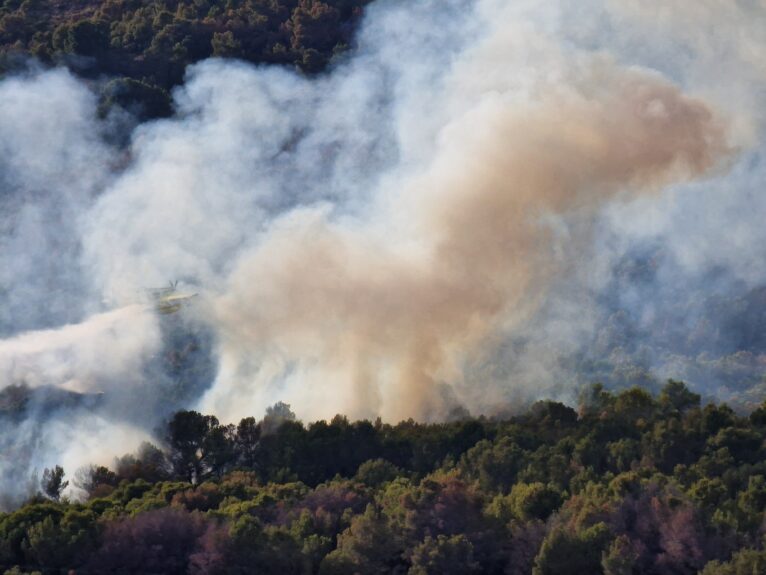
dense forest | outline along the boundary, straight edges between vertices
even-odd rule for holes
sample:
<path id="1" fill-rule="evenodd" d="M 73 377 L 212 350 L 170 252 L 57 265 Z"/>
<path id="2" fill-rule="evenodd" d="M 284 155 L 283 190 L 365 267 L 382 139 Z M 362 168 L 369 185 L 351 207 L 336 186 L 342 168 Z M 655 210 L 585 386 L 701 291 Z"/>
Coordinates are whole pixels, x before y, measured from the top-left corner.
<path id="1" fill-rule="evenodd" d="M 597 384 L 584 390 L 577 410 L 557 402 L 541 401 L 522 414 L 503 420 L 465 417 L 441 424 L 352 422 L 341 416 L 305 425 L 281 402 L 268 410 L 263 419 L 245 418 L 237 425 L 224 425 L 215 418 L 192 411 L 179 411 L 166 422 L 157 445 L 144 444 L 137 453 L 117 459 L 111 468 L 99 466 L 74 470 L 70 479 L 63 468 L 46 469 L 25 506 L 0 516 L 0 564 L 7 573 L 180 573 L 463 574 L 467 573 L 548 574 L 692 574 L 717 575 L 763 573 L 766 565 L 763 541 L 766 500 L 766 405 L 742 417 L 724 404 L 705 404 L 681 382 L 670 380 L 656 397 L 637 387 L 613 394 Z M 66 489 L 71 479 L 82 501 Z"/>
<path id="2" fill-rule="evenodd" d="M 25 64 L 30 55 L 44 63 L 65 65 L 83 77 L 99 82 L 104 114 L 116 103 L 143 119 L 170 115 L 171 109 L 170 89 L 182 82 L 187 65 L 214 56 L 237 58 L 256 63 L 268 63 L 294 66 L 307 73 L 320 72 L 334 56 L 347 48 L 363 6 L 370 0 L 171 0 L 6 0 L 0 4 L 0 73 Z"/>
<path id="3" fill-rule="evenodd" d="M 586 382 L 576 406 L 540 400 L 519 413 L 474 417 L 458 406 L 442 423 L 354 421 L 340 415 L 328 421 L 301 422 L 286 403 L 277 403 L 260 419 L 251 416 L 233 424 L 182 407 L 191 407 L 216 379 L 215 334 L 191 333 L 178 316 L 161 319 L 162 350 L 150 359 L 127 421 L 163 421 L 150 442 L 106 465 L 28 470 L 66 440 L 43 443 L 58 430 L 46 422 L 95 413 L 104 419 L 114 412 L 102 407 L 118 393 L 89 388 L 88 394 L 11 377 L 0 391 L 0 478 L 23 495 L 23 501 L 0 494 L 0 574 L 321 574 L 741 575 L 766 574 L 766 288 L 761 280 L 731 286 L 723 263 L 705 276 L 675 274 L 678 263 L 664 241 L 674 233 L 614 264 L 594 306 L 593 329 L 551 368 L 576 375 L 567 390 Z M 98 95 L 98 115 L 108 126 L 172 116 L 174 87 L 182 85 L 189 66 L 212 56 L 283 67 L 309 76 L 320 74 L 349 51 L 369 0 L 0 0 L 0 78 L 35 67 L 66 67 Z M 50 201 L 53 217 L 17 236 L 2 228 L 10 270 L 0 292 L 19 294 L 1 337 L 66 323 L 51 320 L 51 285 L 79 291 L 80 278 L 61 284 L 81 252 L 102 236 L 73 240 L 73 260 L 63 258 L 60 239 L 75 233 L 58 223 L 59 201 Z M 540 173 L 560 164 L 585 164 L 585 171 L 604 172 L 595 185 L 615 179 L 608 160 L 542 139 Z M 338 166 L 357 174 L 341 141 L 350 134 L 341 124 L 316 156 L 296 152 L 285 164 L 298 174 L 283 187 L 299 188 L 318 173 L 301 167 L 338 151 Z M 449 26 L 447 43 L 424 38 L 406 49 L 425 71 L 447 66 L 443 48 L 459 41 Z M 37 182 L 22 170 L 0 188 L 0 194 L 66 194 L 54 184 L 59 171 Z M 507 348 L 535 359 L 552 357 L 551 340 L 533 330 L 513 337 Z M 581 31 L 602 72 L 607 58 L 633 66 L 625 78 L 636 79 L 647 61 L 634 61 Z M 598 115 L 594 100 L 593 134 L 604 134 L 605 149 L 622 139 L 622 113 Z M 726 188 L 748 194 L 743 212 L 758 214 L 759 171 L 752 171 L 753 184 L 726 183 Z M 468 238 L 478 226 L 450 225 L 447 244 L 484 250 Z M 567 36 L 559 69 L 573 72 L 585 59 Z M 539 314 L 544 325 L 559 325 L 559 299 L 554 289 Z M 417 93 L 437 111 L 446 105 L 435 96 L 454 77 L 435 75 L 434 92 Z M 736 250 L 763 244 L 731 211 L 738 228 Z M 208 207 L 225 186 L 217 182 L 208 192 L 177 196 Z M 542 70 L 543 85 L 560 74 L 539 57 L 524 62 L 525 68 Z M 224 208 L 210 212 L 222 228 L 256 227 L 252 221 L 237 224 Z M 403 118 L 419 118 L 421 107 L 409 108 L 383 93 L 375 106 L 403 106 Z M 462 66 L 485 66 L 469 82 L 494 74 L 486 61 L 455 58 Z M 165 252 L 148 249 L 139 255 L 165 272 Z M 170 234 L 147 234 L 146 244 L 164 246 L 179 239 Z M 677 228 L 679 238 L 692 229 L 733 229 L 717 222 Z M 40 325 L 18 323 L 31 307 L 42 311 Z M 109 251 L 109 259 L 126 268 L 139 258 Z M 661 105 L 646 108 L 650 128 L 665 115 Z M 654 78 L 639 83 L 659 93 L 675 92 Z M 114 220 L 91 214 L 93 228 L 107 228 Z M 362 146 L 365 170 L 381 170 Z M 228 245 L 220 251 L 234 262 L 251 252 L 233 253 Z M 508 140 L 509 133 L 496 141 L 526 149 L 522 138 Z M 518 208 L 548 210 L 548 203 L 520 203 Z M 442 25 L 415 19 L 411 31 Z M 744 31 L 736 48 L 758 44 Z M 296 129 L 279 149 L 292 153 Z M 648 144 L 623 162 L 655 152 Z M 14 230 L 18 213 L 9 209 L 7 230 Z M 265 310 L 244 297 L 240 309 Z M 190 226 L 190 235 L 204 236 L 209 228 Z M 675 95 L 679 110 L 698 110 Z M 485 46 L 518 46 L 521 38 Z M 75 163 L 60 172 L 77 179 Z M 520 84 L 526 72 L 508 67 Z M 609 33 L 630 45 L 617 26 Z M 211 255 L 205 266 L 226 268 Z M 16 434 L 24 421 L 34 434 Z M 230 244 L 253 237 L 243 230 Z M 37 249 L 26 245 L 50 233 Z M 623 91 L 603 101 L 623 102 Z M 214 153 L 203 161 L 220 168 Z M 152 385 L 153 403 L 141 394 Z M 686 45 L 671 52 L 695 53 Z M 563 83 L 567 93 L 583 89 Z M 734 66 L 722 57 L 720 70 Z M 485 92 L 500 93 L 492 81 Z M 423 91 L 418 83 L 401 90 Z"/>

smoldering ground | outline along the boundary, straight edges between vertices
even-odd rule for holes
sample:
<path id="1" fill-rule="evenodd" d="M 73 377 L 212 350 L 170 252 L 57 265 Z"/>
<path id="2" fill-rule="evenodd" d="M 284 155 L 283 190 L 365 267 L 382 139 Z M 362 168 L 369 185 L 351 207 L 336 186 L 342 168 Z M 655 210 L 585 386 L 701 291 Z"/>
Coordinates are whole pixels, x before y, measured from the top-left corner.
<path id="1" fill-rule="evenodd" d="M 744 327 L 734 303 L 716 316 L 707 313 L 711 297 L 731 302 L 750 297 L 764 284 L 762 162 L 763 40 L 752 23 L 764 20 L 763 5 L 712 2 L 685 19 L 686 2 L 673 3 L 659 17 L 623 3 L 450 2 L 381 2 L 370 7 L 355 50 L 322 76 L 306 79 L 289 70 L 212 59 L 190 68 L 186 84 L 175 92 L 175 117 L 135 127 L 127 150 L 114 148 L 109 120 L 97 120 L 95 97 L 65 70 L 29 73 L 0 83 L 0 177 L 3 206 L 0 285 L 4 300 L 0 368 L 4 386 L 53 387 L 99 397 L 59 409 L 34 409 L 6 423 L 6 455 L 23 446 L 30 454 L 25 470 L 61 463 L 70 468 L 130 450 L 172 409 L 194 407 L 228 420 L 259 413 L 279 399 L 289 402 L 301 417 L 443 418 L 458 404 L 476 413 L 545 395 L 572 400 L 579 380 L 605 375 L 605 361 L 616 384 L 632 380 L 618 368 L 642 369 L 646 380 L 675 375 L 679 356 L 699 365 L 740 351 Z M 159 318 L 136 300 L 144 287 L 162 286 L 173 278 L 201 296 L 178 316 Z M 669 347 L 665 344 L 703 322 L 717 322 L 721 328 Z M 711 61 L 725 63 L 726 86 L 704 71 Z M 703 43 L 706 30 L 724 23 L 729 30 Z M 690 380 L 714 394 L 719 379 Z M 764 349 L 750 337 L 745 350 L 757 359 Z M 9 491 L 12 460 L 0 461 Z M 85 438 L 98 438 L 98 447 L 82 449 Z M 740 22 L 749 34 L 733 33 Z"/>

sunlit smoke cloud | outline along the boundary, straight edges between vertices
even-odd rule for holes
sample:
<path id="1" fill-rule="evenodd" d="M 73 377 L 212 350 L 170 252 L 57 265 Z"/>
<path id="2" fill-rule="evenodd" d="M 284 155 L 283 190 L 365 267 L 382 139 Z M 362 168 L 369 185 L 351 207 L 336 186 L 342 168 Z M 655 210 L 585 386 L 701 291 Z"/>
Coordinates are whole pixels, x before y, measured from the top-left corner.
<path id="1" fill-rule="evenodd" d="M 246 254 L 233 276 L 233 288 L 223 297 L 218 318 L 227 332 L 223 343 L 265 352 L 266 363 L 274 357 L 302 371 L 308 362 L 317 372 L 300 374 L 294 400 L 299 406 L 303 390 L 317 386 L 327 389 L 325 416 L 337 408 L 338 394 L 347 400 L 346 410 L 353 410 L 368 397 L 360 415 L 382 413 L 390 418 L 444 415 L 443 406 L 433 405 L 435 383 L 459 378 L 459 361 L 494 328 L 530 305 L 554 269 L 552 232 L 543 221 L 546 215 L 596 209 L 603 200 L 621 193 L 652 191 L 668 181 L 697 176 L 712 166 L 725 151 L 722 130 L 703 103 L 685 98 L 674 88 L 647 74 L 616 70 L 607 65 L 582 83 L 597 92 L 586 97 L 567 86 L 527 106 L 499 95 L 486 99 L 444 129 L 434 162 L 398 192 L 395 207 L 408 215 L 414 237 L 376 237 L 361 222 L 353 226 L 328 221 L 321 213 L 294 215 L 279 223 L 252 255 Z M 240 388 L 231 388 L 223 378 L 212 392 L 237 405 L 258 380 L 256 373 L 246 373 Z M 393 373 L 391 382 L 377 375 L 382 368 Z M 344 385 L 344 394 L 333 393 L 337 384 Z M 396 214 L 376 214 L 376 218 L 396 218 Z"/>

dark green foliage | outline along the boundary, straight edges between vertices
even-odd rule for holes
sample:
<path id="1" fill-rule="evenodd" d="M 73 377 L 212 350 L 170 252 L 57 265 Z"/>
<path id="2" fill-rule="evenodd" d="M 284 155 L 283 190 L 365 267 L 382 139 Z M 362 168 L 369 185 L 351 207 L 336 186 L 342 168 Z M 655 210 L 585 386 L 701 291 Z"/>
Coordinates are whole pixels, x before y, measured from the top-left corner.
<path id="1" fill-rule="evenodd" d="M 749 575 L 766 573 L 766 551 L 753 549 L 742 549 L 734 554 L 731 560 L 723 563 L 716 561 L 709 563 L 701 573 L 701 575 Z"/>
<path id="2" fill-rule="evenodd" d="M 610 538 L 610 533 L 606 524 L 599 523 L 580 532 L 569 532 L 562 529 L 556 529 L 544 540 L 532 571 L 533 575 L 580 575 L 585 572 L 593 574 L 601 572 L 601 555 Z"/>
<path id="3" fill-rule="evenodd" d="M 505 523 L 513 519 L 528 521 L 534 519 L 545 520 L 564 503 L 562 494 L 556 489 L 538 482 L 530 484 L 521 482 L 514 485 L 509 495 L 496 497 L 490 506 L 489 511 Z"/>
<path id="4" fill-rule="evenodd" d="M 401 470 L 389 462 L 383 459 L 376 459 L 367 461 L 360 465 L 355 476 L 355 479 L 366 485 L 374 488 L 379 487 L 387 482 L 392 481 L 402 474 Z"/>
<path id="5" fill-rule="evenodd" d="M 673 380 L 669 380 L 667 384 L 663 389 L 659 396 L 659 403 L 663 408 L 681 413 L 693 408 L 698 408 L 700 405 L 700 396 L 690 391 L 683 382 Z"/>
<path id="6" fill-rule="evenodd" d="M 105 85 L 102 91 L 102 98 L 100 108 L 101 114 L 106 114 L 113 106 L 117 105 L 130 112 L 140 119 L 169 116 L 171 112 L 171 100 L 167 91 L 153 84 L 143 81 L 130 78 L 121 78 L 111 81 Z"/>
<path id="7" fill-rule="evenodd" d="M 200 482 L 206 476 L 222 472 L 226 465 L 235 459 L 233 426 L 221 426 L 215 416 L 204 416 L 194 411 L 181 411 L 176 413 L 168 424 L 167 440 L 170 458 L 176 473 L 194 483 Z"/>
<path id="8" fill-rule="evenodd" d="M 423 542 L 414 549 L 412 556 L 412 566 L 408 573 L 412 575 L 460 575 L 480 572 L 481 566 L 473 559 L 473 544 L 463 535 L 456 535 L 449 537 L 440 534 L 436 539 L 427 536 Z"/>
<path id="9" fill-rule="evenodd" d="M 109 26 L 107 22 L 95 20 L 80 20 L 70 24 L 61 24 L 54 32 L 54 48 L 67 53 L 98 58 L 109 48 L 110 41 L 109 36 Z"/>
<path id="10" fill-rule="evenodd" d="M 375 509 L 373 505 L 368 505 L 364 513 L 354 518 L 349 528 L 339 535 L 336 549 L 325 557 L 321 564 L 320 573 L 324 575 L 332 575 L 346 573 L 351 574 L 355 573 L 384 574 L 401 571 L 405 563 L 403 559 L 404 543 L 401 536 L 395 532 L 386 516 Z"/>
<path id="11" fill-rule="evenodd" d="M 120 457 L 114 469 L 91 467 L 75 472 L 75 483 L 88 497 L 81 504 L 60 496 L 65 484 L 61 467 L 46 473 L 50 488 L 15 512 L 0 515 L 0 571 L 18 567 L 16 572 L 141 573 L 240 574 L 468 573 L 633 575 L 637 573 L 687 575 L 738 575 L 764 572 L 765 556 L 762 533 L 766 511 L 766 465 L 763 448 L 766 432 L 759 411 L 743 418 L 724 405 L 704 405 L 682 384 L 671 380 L 656 398 L 635 387 L 616 394 L 595 386 L 583 392 L 579 413 L 556 402 L 538 402 L 525 413 L 504 420 L 470 419 L 438 424 L 349 422 L 345 417 L 303 425 L 285 403 L 273 406 L 262 421 L 246 417 L 235 427 L 194 411 L 178 412 L 167 424 L 163 449 L 145 443 L 136 454 Z"/>
<path id="12" fill-rule="evenodd" d="M 55 501 L 59 500 L 63 491 L 67 487 L 69 482 L 63 480 L 64 475 L 64 471 L 62 467 L 57 465 L 52 469 L 45 469 L 41 481 L 41 487 L 44 495 Z"/>
<path id="13" fill-rule="evenodd" d="M 41 0 L 10 1 L 0 2 L 0 71 L 11 67 L 19 55 L 31 55 L 51 64 L 62 63 L 88 77 L 111 76 L 117 79 L 103 88 L 102 114 L 116 104 L 127 108 L 143 119 L 170 115 L 170 89 L 182 81 L 187 65 L 212 56 L 238 58 L 257 63 L 272 63 L 292 65 L 308 73 L 321 72 L 336 53 L 351 44 L 354 26 L 368 0 L 77 0 L 69 2 L 48 2 Z"/>

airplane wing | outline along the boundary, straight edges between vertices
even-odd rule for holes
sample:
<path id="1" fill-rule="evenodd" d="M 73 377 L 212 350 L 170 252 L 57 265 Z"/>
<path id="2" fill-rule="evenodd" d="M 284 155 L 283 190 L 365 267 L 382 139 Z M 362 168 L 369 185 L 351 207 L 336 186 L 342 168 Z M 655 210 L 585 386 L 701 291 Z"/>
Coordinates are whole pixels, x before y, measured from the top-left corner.
<path id="1" fill-rule="evenodd" d="M 197 293 L 180 293 L 176 290 L 177 282 L 170 282 L 170 286 L 159 288 L 151 288 L 147 289 L 147 293 L 153 302 L 156 310 L 160 313 L 165 314 L 170 314 L 180 310 L 185 302 L 197 296 Z"/>
<path id="2" fill-rule="evenodd" d="M 199 294 L 193 293 L 195 294 L 175 294 L 164 297 L 161 298 L 161 301 L 166 302 L 176 301 L 180 301 L 192 298 L 197 296 Z"/>

